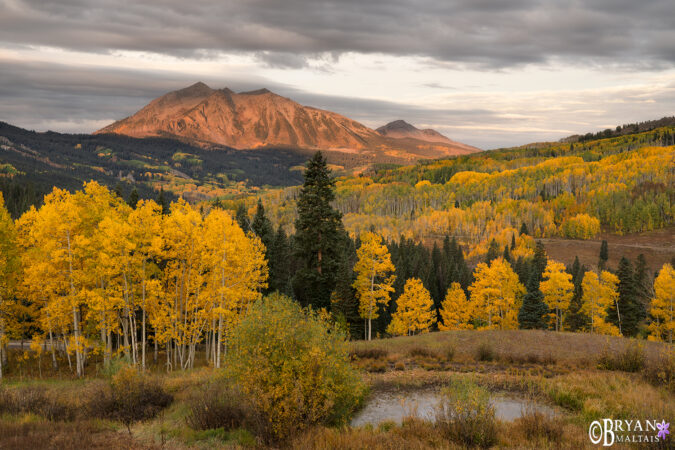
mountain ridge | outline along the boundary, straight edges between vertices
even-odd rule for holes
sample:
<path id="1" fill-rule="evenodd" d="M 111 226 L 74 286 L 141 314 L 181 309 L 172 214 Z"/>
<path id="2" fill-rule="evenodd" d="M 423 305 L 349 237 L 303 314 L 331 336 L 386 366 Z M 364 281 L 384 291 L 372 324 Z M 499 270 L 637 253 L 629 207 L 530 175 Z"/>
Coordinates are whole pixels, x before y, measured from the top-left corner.
<path id="1" fill-rule="evenodd" d="M 480 150 L 474 147 L 452 141 L 443 137 L 447 141 L 424 139 L 408 136 L 401 138 L 386 136 L 352 119 L 337 113 L 301 104 L 263 88 L 251 91 L 236 93 L 228 88 L 213 89 L 204 83 L 199 82 L 185 88 L 170 92 L 153 100 L 134 114 L 98 130 L 94 134 L 118 134 L 141 138 L 148 137 L 167 137 L 184 140 L 206 147 L 213 146 L 224 146 L 236 149 L 257 149 L 271 147 L 286 147 L 310 150 L 329 150 L 350 153 L 361 153 L 370 155 L 374 163 L 382 157 L 398 159 L 402 162 L 472 153 Z"/>

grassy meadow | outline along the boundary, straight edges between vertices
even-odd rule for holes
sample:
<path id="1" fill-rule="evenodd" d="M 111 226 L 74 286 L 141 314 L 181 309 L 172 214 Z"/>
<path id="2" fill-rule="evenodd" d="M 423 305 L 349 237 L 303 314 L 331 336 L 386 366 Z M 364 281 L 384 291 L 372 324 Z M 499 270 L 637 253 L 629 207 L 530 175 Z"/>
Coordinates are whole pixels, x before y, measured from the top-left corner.
<path id="1" fill-rule="evenodd" d="M 590 422 L 600 418 L 675 417 L 675 356 L 668 344 L 586 334 L 518 330 L 502 331 L 438 331 L 418 336 L 350 342 L 348 346 L 351 364 L 357 368 L 368 389 L 366 399 L 382 392 L 405 392 L 468 383 L 489 394 L 504 393 L 553 408 L 557 414 L 551 415 L 525 410 L 523 417 L 511 422 L 493 421 L 490 440 L 478 443 L 465 440 L 463 432 L 438 419 L 435 423 L 411 417 L 398 424 L 388 422 L 356 428 L 345 425 L 308 427 L 281 442 L 271 443 L 261 438 L 254 423 L 237 421 L 238 407 L 235 400 L 214 413 L 225 417 L 231 425 L 200 430 L 212 420 L 198 405 L 209 404 L 209 398 L 224 394 L 211 388 L 224 378 L 223 371 L 205 367 L 166 374 L 158 366 L 148 375 L 139 403 L 159 405 L 142 419 L 129 419 L 124 413 L 106 414 L 106 399 L 114 389 L 123 389 L 126 398 L 135 398 L 128 393 L 135 374 L 124 374 L 130 368 L 119 367 L 108 372 L 99 371 L 79 380 L 69 376 L 44 373 L 42 380 L 35 374 L 37 361 L 29 356 L 22 372 L 7 375 L 0 388 L 0 449 L 37 448 L 295 448 L 304 449 L 347 448 L 351 449 L 444 448 L 488 447 L 497 448 L 592 448 L 587 436 Z M 135 411 L 138 406 L 132 403 L 122 405 Z"/>

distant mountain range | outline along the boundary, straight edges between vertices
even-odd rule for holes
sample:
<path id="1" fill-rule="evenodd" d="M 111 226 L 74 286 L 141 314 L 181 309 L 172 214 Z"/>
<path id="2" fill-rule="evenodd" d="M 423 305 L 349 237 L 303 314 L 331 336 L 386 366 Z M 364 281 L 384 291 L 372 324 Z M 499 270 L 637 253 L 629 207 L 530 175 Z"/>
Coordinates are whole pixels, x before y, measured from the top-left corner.
<path id="1" fill-rule="evenodd" d="M 403 163 L 428 158 L 437 158 L 478 152 L 477 148 L 453 141 L 432 130 L 419 130 L 403 121 L 395 121 L 375 131 L 358 122 L 336 113 L 302 105 L 290 99 L 278 95 L 266 89 L 240 93 L 236 93 L 229 89 L 213 89 L 200 82 L 189 87 L 166 94 L 152 101 L 138 112 L 99 130 L 94 134 L 117 134 L 140 138 L 151 137 L 169 137 L 203 147 L 223 146 L 236 149 L 287 148 L 310 150 L 326 150 L 367 156 L 371 162 L 395 162 Z"/>

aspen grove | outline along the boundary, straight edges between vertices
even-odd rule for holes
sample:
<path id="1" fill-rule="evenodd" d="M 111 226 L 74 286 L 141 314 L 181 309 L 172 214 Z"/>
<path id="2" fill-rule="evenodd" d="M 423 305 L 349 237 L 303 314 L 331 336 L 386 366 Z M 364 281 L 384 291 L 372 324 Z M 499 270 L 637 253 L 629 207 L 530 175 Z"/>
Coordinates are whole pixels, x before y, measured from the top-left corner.
<path id="1" fill-rule="evenodd" d="M 101 354 L 105 365 L 114 357 L 122 356 L 144 368 L 150 351 L 157 360 L 159 346 L 165 350 L 167 370 L 193 368 L 198 344 L 205 344 L 205 358 L 218 368 L 233 326 L 266 285 L 267 271 L 262 243 L 252 234 L 246 235 L 227 212 L 217 209 L 202 213 L 183 200 L 173 203 L 167 216 L 162 214 L 162 208 L 152 200 L 141 200 L 134 210 L 102 185 L 90 181 L 82 191 L 72 193 L 56 188 L 46 196 L 40 209 L 32 208 L 16 221 L 14 251 L 21 255 L 16 268 L 22 272 L 13 285 L 17 296 L 30 300 L 31 314 L 48 342 L 54 365 L 57 350 L 63 350 L 78 377 L 84 374 L 86 359 L 93 354 Z M 11 317 L 11 305 L 3 292 L 3 318 Z"/>

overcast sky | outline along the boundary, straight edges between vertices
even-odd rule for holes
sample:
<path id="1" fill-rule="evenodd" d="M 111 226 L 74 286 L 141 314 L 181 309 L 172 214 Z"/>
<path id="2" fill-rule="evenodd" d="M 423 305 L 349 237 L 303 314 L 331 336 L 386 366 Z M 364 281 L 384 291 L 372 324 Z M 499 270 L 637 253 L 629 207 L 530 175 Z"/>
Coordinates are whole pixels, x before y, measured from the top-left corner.
<path id="1" fill-rule="evenodd" d="M 490 0 L 244 0 L 159 0 L 142 2 L 137 0 L 0 0 L 0 120 L 39 131 L 90 132 L 131 114 L 162 93 L 202 81 L 214 88 L 228 87 L 238 91 L 263 87 L 307 105 L 336 111 L 373 127 L 402 118 L 420 127 L 436 129 L 451 138 L 486 149 L 547 140 L 675 114 L 675 0 L 594 0 L 580 1 Z"/>

